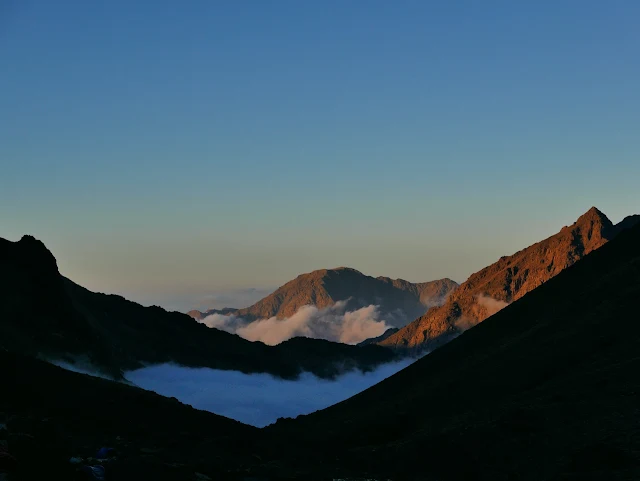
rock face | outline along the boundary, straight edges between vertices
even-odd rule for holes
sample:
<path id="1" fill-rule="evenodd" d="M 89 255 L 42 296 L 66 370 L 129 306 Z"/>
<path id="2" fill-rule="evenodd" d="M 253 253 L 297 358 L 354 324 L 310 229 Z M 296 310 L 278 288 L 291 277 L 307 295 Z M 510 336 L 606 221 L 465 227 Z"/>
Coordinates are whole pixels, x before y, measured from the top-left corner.
<path id="1" fill-rule="evenodd" d="M 352 398 L 321 411 L 292 420 L 282 420 L 267 429 L 280 453 L 291 452 L 274 440 L 292 439 L 299 453 L 317 453 L 319 465 L 329 465 L 344 478 L 427 480 L 514 480 L 640 480 L 640 375 L 638 304 L 640 297 L 640 225 L 636 225 L 480 324 L 396 374 Z M 597 226 L 599 215 L 588 218 L 565 230 L 588 242 L 591 221 Z M 595 231 L 590 232 L 596 246 L 600 242 Z M 305 457 L 308 466 L 314 462 Z"/>
<path id="2" fill-rule="evenodd" d="M 630 216 L 615 226 L 603 213 L 593 207 L 576 221 L 573 225 L 562 228 L 560 232 L 512 255 L 500 258 L 497 262 L 472 275 L 450 296 L 445 304 L 430 310 L 395 334 L 380 342 L 381 345 L 399 348 L 424 349 L 432 349 L 450 340 L 461 332 L 481 322 L 502 308 L 533 290 L 582 258 L 603 245 L 620 231 L 637 223 L 640 216 Z"/>
<path id="3" fill-rule="evenodd" d="M 269 373 L 282 378 L 293 378 L 306 371 L 328 379 L 351 369 L 367 370 L 398 357 L 391 350 L 377 346 L 358 347 L 312 339 L 293 339 L 273 347 L 257 342 L 250 342 L 231 334 L 196 323 L 189 316 L 176 312 L 168 312 L 159 307 L 144 307 L 119 296 L 91 292 L 59 274 L 55 258 L 43 243 L 30 236 L 24 236 L 18 243 L 0 239 L 0 348 L 23 354 L 87 363 L 114 377 L 119 377 L 122 370 L 134 369 L 147 364 L 174 362 L 187 366 Z"/>
<path id="4" fill-rule="evenodd" d="M 370 479 L 429 480 L 607 481 L 640 479 L 640 376 L 638 304 L 640 297 L 640 225 L 636 225 L 455 340 L 371 388 L 329 408 L 294 420 L 284 418 L 268 428 L 255 429 L 135 387 L 69 372 L 28 356 L 0 349 L 0 371 L 3 389 L 0 398 L 0 423 L 7 424 L 0 437 L 19 465 L 8 475 L 10 480 L 77 479 L 76 465 L 69 462 L 71 457 L 91 458 L 102 445 L 115 448 L 119 454 L 107 464 L 107 479 L 127 480 L 148 479 L 160 480 L 197 479 L 203 477 L 233 481 L 253 479 L 276 480 Z M 36 284 L 45 272 L 30 281 L 31 290 L 12 290 L 33 302 L 45 294 Z M 9 257 L 0 257 L 4 275 L 9 272 Z M 14 272 L 3 288 L 23 280 Z M 60 329 L 67 329 L 64 318 L 55 318 Z M 27 273 L 29 258 L 18 262 Z M 18 304 L 27 313 L 33 306 Z M 0 326 L 7 325 L 4 310 Z"/>
<path id="5" fill-rule="evenodd" d="M 238 316 L 249 321 L 274 317 L 281 319 L 291 317 L 303 306 L 312 305 L 321 309 L 332 305 L 339 301 L 348 301 L 348 308 L 352 310 L 371 305 L 378 305 L 383 319 L 390 325 L 397 327 L 404 326 L 407 322 L 424 313 L 430 307 L 442 304 L 453 291 L 457 288 L 458 284 L 448 278 L 422 283 L 413 283 L 400 279 L 391 279 L 387 277 L 372 278 L 352 268 L 341 267 L 333 269 L 324 269 L 301 275 L 285 284 L 268 296 L 247 308 L 235 310 L 229 309 L 203 312 L 190 310 L 189 315 L 198 320 L 214 313 L 227 314 L 232 312 Z"/>

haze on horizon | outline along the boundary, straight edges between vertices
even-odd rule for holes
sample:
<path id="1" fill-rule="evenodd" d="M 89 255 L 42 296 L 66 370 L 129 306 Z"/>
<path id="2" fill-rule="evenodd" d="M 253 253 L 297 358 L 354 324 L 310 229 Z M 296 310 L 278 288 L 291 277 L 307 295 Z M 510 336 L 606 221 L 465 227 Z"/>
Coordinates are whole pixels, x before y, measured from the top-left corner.
<path id="1" fill-rule="evenodd" d="M 595 205 L 615 222 L 638 210 L 640 96 L 639 29 L 640 4 L 636 2 L 449 2 L 228 2 L 128 2 L 117 0 L 100 5 L 74 0 L 34 0 L 0 5 L 0 61 L 6 66 L 0 78 L 0 201 L 1 237 L 17 240 L 25 233 L 38 237 L 54 252 L 62 273 L 90 289 L 121 294 L 136 301 L 177 309 L 247 305 L 301 273 L 345 265 L 369 274 L 423 281 L 448 277 L 460 282 L 476 270 L 552 234 Z"/>

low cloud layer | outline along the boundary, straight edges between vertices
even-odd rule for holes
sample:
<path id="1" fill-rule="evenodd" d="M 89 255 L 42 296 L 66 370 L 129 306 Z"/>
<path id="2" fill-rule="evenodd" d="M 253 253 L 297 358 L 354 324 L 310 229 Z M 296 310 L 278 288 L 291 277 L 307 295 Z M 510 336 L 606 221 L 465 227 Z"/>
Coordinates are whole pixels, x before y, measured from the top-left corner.
<path id="1" fill-rule="evenodd" d="M 69 371 L 101 378 L 110 380 L 114 379 L 99 371 L 99 369 L 92 365 L 88 362 L 83 362 L 71 363 L 66 361 L 53 359 L 44 359 L 48 362 Z"/>
<path id="2" fill-rule="evenodd" d="M 476 295 L 476 303 L 485 309 L 487 314 L 484 318 L 491 316 L 509 305 L 509 303 L 501 300 L 496 299 L 484 294 Z M 479 323 L 479 319 L 463 316 L 454 321 L 455 326 L 461 331 L 465 331 L 473 327 Z"/>
<path id="3" fill-rule="evenodd" d="M 477 296 L 477 303 L 482 306 L 486 308 L 489 316 L 491 316 L 505 307 L 509 305 L 509 303 L 504 301 L 495 299 L 489 296 L 483 294 L 484 295 Z"/>
<path id="4" fill-rule="evenodd" d="M 162 395 L 175 397 L 185 404 L 232 418 L 245 423 L 260 427 L 273 423 L 280 417 L 294 417 L 301 414 L 307 414 L 327 407 L 350 397 L 394 374 L 414 361 L 407 359 L 400 362 L 383 365 L 374 371 L 364 374 L 360 372 L 350 372 L 332 381 L 320 379 L 308 373 L 303 374 L 299 379 L 292 381 L 278 379 L 266 374 L 245 374 L 235 371 L 224 371 L 205 368 L 189 368 L 166 364 L 149 367 L 125 373 L 125 377 L 134 384 Z"/>
<path id="5" fill-rule="evenodd" d="M 293 316 L 283 319 L 271 318 L 258 320 L 250 323 L 234 315 L 228 315 L 214 314 L 199 321 L 210 327 L 219 329 L 236 334 L 250 341 L 260 341 L 270 345 L 275 345 L 293 337 L 305 337 L 322 339 L 349 344 L 355 344 L 366 339 L 379 336 L 385 332 L 390 326 L 383 320 L 377 306 L 371 305 L 352 311 L 346 311 L 347 301 L 338 301 L 334 305 L 321 309 L 310 305 L 301 307 Z"/>

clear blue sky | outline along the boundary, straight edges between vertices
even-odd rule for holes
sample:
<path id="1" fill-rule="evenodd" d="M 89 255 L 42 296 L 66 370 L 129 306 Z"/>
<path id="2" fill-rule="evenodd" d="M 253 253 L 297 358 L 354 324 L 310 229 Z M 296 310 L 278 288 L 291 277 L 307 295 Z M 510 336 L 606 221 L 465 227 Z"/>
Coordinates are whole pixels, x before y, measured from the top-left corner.
<path id="1" fill-rule="evenodd" d="M 462 282 L 471 272 L 557 231 L 595 204 L 615 221 L 640 209 L 640 60 L 640 2 L 630 1 L 286 1 L 153 1 L 18 0 L 0 2 L 0 236 L 15 240 L 27 232 L 39 237 L 54 251 L 63 274 L 92 289 L 120 293 L 139 301 L 183 308 L 216 290 L 276 286 L 304 271 L 347 264 L 369 274 L 424 280 L 448 276 Z"/>

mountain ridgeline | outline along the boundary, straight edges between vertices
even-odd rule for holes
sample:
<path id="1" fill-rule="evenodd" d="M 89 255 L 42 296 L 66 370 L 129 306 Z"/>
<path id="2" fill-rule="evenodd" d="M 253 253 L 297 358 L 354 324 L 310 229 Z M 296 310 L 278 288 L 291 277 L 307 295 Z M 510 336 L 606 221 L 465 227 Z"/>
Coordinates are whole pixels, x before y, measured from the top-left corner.
<path id="1" fill-rule="evenodd" d="M 266 429 L 272 439 L 271 456 L 316 456 L 315 462 L 305 457 L 307 466 L 328 466 L 327 474 L 345 478 L 450 480 L 599 481 L 640 479 L 640 375 L 640 326 L 637 303 L 640 298 L 640 224 L 618 233 L 610 225 L 605 234 L 615 238 L 478 325 L 398 373 L 350 399 L 313 414 L 281 421 Z M 602 243 L 600 224 L 604 219 L 592 212 L 564 231 L 587 251 Z M 293 452 L 272 440 L 291 439 Z M 558 247 L 558 238 L 538 248 Z"/>
<path id="2" fill-rule="evenodd" d="M 191 310 L 188 314 L 198 320 L 212 314 L 233 314 L 248 321 L 252 321 L 275 317 L 279 319 L 291 317 L 303 306 L 311 305 L 320 309 L 332 306 L 339 301 L 346 301 L 348 310 L 354 310 L 371 305 L 379 306 L 381 317 L 390 326 L 401 327 L 411 320 L 425 313 L 428 308 L 442 304 L 459 285 L 448 278 L 427 282 L 413 283 L 400 279 L 391 279 L 387 277 L 370 277 L 352 268 L 340 267 L 333 269 L 323 269 L 301 275 L 285 284 L 269 295 L 247 308 L 201 311 Z"/>
<path id="3" fill-rule="evenodd" d="M 119 453 L 108 464 L 110 479 L 137 480 L 219 479 L 228 481 L 281 480 L 382 479 L 438 481 L 583 481 L 640 480 L 640 376 L 638 301 L 640 297 L 640 224 L 609 235 L 611 240 L 484 321 L 398 373 L 346 401 L 309 415 L 281 421 L 258 430 L 132 386 L 69 372 L 22 353 L 0 350 L 0 372 L 3 382 L 0 409 L 7 427 L 0 431 L 18 462 L 10 480 L 75 479 L 76 466 L 68 461 L 73 456 L 95 456 L 96 446 L 113 446 Z M 104 334 L 93 329 L 99 320 L 88 320 L 74 307 L 78 294 L 62 295 L 70 286 L 54 272 L 52 256 L 36 241 L 27 238 L 17 243 L 0 242 L 3 282 L 2 343 L 7 344 L 8 325 L 23 335 L 11 338 L 35 349 L 36 341 L 68 349 Z M 95 312 L 111 304 L 109 296 L 82 301 Z M 173 343 L 193 343 L 191 336 L 175 330 Z M 122 306 L 105 313 L 110 323 L 127 310 Z M 143 319 L 140 326 L 129 325 L 131 331 L 149 327 Z M 6 321 L 12 304 L 13 322 Z M 204 337 L 207 327 L 194 331 Z M 166 330 L 161 315 L 158 329 Z M 235 339 L 221 332 L 223 341 Z M 35 269 L 45 263 L 49 270 Z M 171 317 L 179 322 L 187 316 Z M 241 340 L 233 348 L 245 346 Z"/>
<path id="4" fill-rule="evenodd" d="M 481 322 L 502 308 L 543 284 L 591 252 L 601 247 L 623 230 L 640 222 L 640 215 L 629 216 L 615 226 L 602 212 L 594 207 L 579 218 L 573 225 L 564 227 L 556 234 L 510 256 L 502 257 L 495 263 L 472 275 L 451 294 L 443 305 L 433 308 L 394 334 L 381 341 L 380 345 L 401 349 L 430 350 L 452 339 L 465 330 Z"/>
<path id="5" fill-rule="evenodd" d="M 30 236 L 25 236 L 17 243 L 0 238 L 0 348 L 33 356 L 87 363 L 116 378 L 120 377 L 123 370 L 136 369 L 144 365 L 171 362 L 193 367 L 205 367 L 246 372 L 262 372 L 285 378 L 294 378 L 303 372 L 310 372 L 324 378 L 331 378 L 351 369 L 368 370 L 398 357 L 391 350 L 377 346 L 359 347 L 313 339 L 295 338 L 272 347 L 258 342 L 249 342 L 235 335 L 209 328 L 178 312 L 168 312 L 159 307 L 145 307 L 118 296 L 91 292 L 59 274 L 55 258 L 43 243 Z"/>

